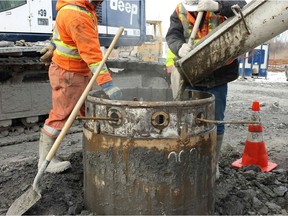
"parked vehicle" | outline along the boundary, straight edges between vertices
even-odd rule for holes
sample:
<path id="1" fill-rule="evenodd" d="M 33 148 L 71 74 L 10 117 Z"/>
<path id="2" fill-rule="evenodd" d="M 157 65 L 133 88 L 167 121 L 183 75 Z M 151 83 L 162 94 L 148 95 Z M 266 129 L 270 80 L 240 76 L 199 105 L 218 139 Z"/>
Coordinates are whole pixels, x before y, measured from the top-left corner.
<path id="1" fill-rule="evenodd" d="M 24 125 L 25 129 L 34 130 L 39 130 L 38 122 L 49 113 L 51 106 L 51 89 L 48 78 L 48 68 L 43 63 L 39 61 L 40 54 L 39 52 L 51 37 L 55 18 L 57 14 L 55 8 L 56 0 L 8 0 L 0 2 L 0 98 L 1 103 L 0 110 L 0 136 L 7 136 L 12 131 L 23 132 L 23 126 L 18 127 L 19 124 Z M 98 26 L 100 42 L 103 49 L 109 46 L 115 34 L 120 26 L 124 26 L 124 32 L 115 47 L 135 46 L 139 46 L 144 43 L 146 36 L 145 0 L 105 0 L 97 10 L 99 26 Z M 140 87 L 151 86 L 157 80 L 163 85 L 167 85 L 166 80 L 166 75 L 162 66 L 156 63 L 120 58 L 111 58 L 106 62 L 111 71 L 115 71 L 114 68 L 118 68 L 117 73 L 111 73 L 115 82 L 119 87 L 123 86 Z M 126 80 L 134 80 L 130 82 Z"/>

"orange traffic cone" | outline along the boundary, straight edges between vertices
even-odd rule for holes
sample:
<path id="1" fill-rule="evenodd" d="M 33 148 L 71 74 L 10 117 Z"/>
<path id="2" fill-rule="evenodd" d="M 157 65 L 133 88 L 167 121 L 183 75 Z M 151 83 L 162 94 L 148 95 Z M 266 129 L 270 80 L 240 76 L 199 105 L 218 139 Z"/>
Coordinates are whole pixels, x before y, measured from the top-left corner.
<path id="1" fill-rule="evenodd" d="M 232 166 L 238 168 L 245 166 L 253 165 L 258 166 L 261 168 L 261 172 L 268 172 L 272 170 L 277 167 L 276 163 L 269 162 L 264 140 L 263 139 L 263 127 L 260 125 L 249 125 L 248 128 L 248 135 L 245 144 L 244 152 L 241 158 L 232 163 Z M 252 106 L 252 113 L 253 111 L 252 118 L 254 120 L 260 120 L 259 112 L 260 110 L 259 102 L 255 101 Z"/>

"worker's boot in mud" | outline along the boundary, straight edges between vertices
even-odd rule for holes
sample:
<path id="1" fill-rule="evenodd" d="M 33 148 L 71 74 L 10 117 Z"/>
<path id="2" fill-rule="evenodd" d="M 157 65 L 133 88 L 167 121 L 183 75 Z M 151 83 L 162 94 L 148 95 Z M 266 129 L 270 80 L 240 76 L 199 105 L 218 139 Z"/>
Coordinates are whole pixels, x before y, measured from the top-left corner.
<path id="1" fill-rule="evenodd" d="M 54 143 L 55 139 L 49 136 L 42 132 L 41 132 L 40 136 L 39 149 L 39 154 L 38 171 L 40 168 L 51 148 Z M 45 171 L 51 173 L 59 173 L 64 171 L 71 167 L 71 163 L 68 161 L 59 161 L 59 160 L 55 155 L 52 160 L 50 162 L 48 166 Z"/>
<path id="2" fill-rule="evenodd" d="M 219 163 L 221 148 L 223 140 L 224 134 L 220 134 L 222 135 L 217 135 L 217 139 L 216 150 L 216 157 L 217 161 L 216 170 L 216 179 L 219 179 L 220 175 L 219 167 Z"/>

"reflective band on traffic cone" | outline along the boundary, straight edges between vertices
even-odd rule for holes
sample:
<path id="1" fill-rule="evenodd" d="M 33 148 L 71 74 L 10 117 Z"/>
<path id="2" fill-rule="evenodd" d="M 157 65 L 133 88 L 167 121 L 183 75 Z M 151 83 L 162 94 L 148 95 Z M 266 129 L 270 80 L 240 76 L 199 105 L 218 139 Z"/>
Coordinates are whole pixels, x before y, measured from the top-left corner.
<path id="1" fill-rule="evenodd" d="M 272 170 L 277 167 L 276 163 L 269 162 L 264 140 L 263 137 L 263 127 L 260 125 L 249 125 L 248 128 L 248 135 L 245 144 L 244 152 L 243 153 L 242 158 L 239 159 L 232 163 L 232 166 L 238 168 L 243 168 L 241 167 L 246 166 L 253 165 L 258 166 L 261 168 L 261 172 L 268 172 Z M 255 101 L 254 101 L 252 105 L 252 116 L 253 120 L 260 120 L 259 112 L 260 110 L 259 102 Z"/>
<path id="2" fill-rule="evenodd" d="M 252 165 L 256 165 L 262 168 L 262 167 L 266 167 L 268 164 L 268 157 L 264 141 L 263 140 L 263 127 L 259 125 L 255 126 L 253 125 L 249 125 L 248 127 L 248 131 L 249 133 L 246 141 L 245 144 L 244 152 L 242 158 L 242 164 L 245 166 Z"/>
<path id="3" fill-rule="evenodd" d="M 232 163 L 232 166 L 237 168 L 241 168 L 244 166 L 254 165 L 259 167 L 261 168 L 261 172 L 268 172 L 272 170 L 277 167 L 276 163 L 269 162 L 264 140 L 263 139 L 263 126 L 249 125 L 248 128 L 248 133 L 249 131 L 245 145 L 244 152 L 241 158 Z"/>

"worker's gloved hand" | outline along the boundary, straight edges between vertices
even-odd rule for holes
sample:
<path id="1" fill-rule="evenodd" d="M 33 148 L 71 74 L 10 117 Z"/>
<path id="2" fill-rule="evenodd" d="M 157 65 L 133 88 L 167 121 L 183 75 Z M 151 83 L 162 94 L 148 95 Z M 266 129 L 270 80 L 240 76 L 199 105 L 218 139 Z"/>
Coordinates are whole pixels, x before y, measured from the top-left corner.
<path id="1" fill-rule="evenodd" d="M 122 91 L 116 86 L 115 85 L 112 81 L 109 81 L 109 82 L 102 84 L 101 87 L 102 89 L 111 100 L 118 100 L 122 99 Z"/>
<path id="2" fill-rule="evenodd" d="M 198 10 L 198 12 L 201 11 L 206 11 L 215 12 L 220 10 L 220 6 L 219 3 L 213 0 L 200 0 L 198 4 L 197 12 Z"/>
<path id="3" fill-rule="evenodd" d="M 44 63 L 46 66 L 50 64 L 53 56 L 53 53 L 56 47 L 55 46 L 53 43 L 49 43 L 48 45 L 43 48 L 40 52 L 40 54 L 42 54 L 41 58 L 40 56 L 40 61 Z"/>
<path id="4" fill-rule="evenodd" d="M 192 48 L 189 44 L 185 43 L 181 46 L 181 47 L 178 52 L 178 54 L 181 58 L 187 55 L 192 49 Z"/>

